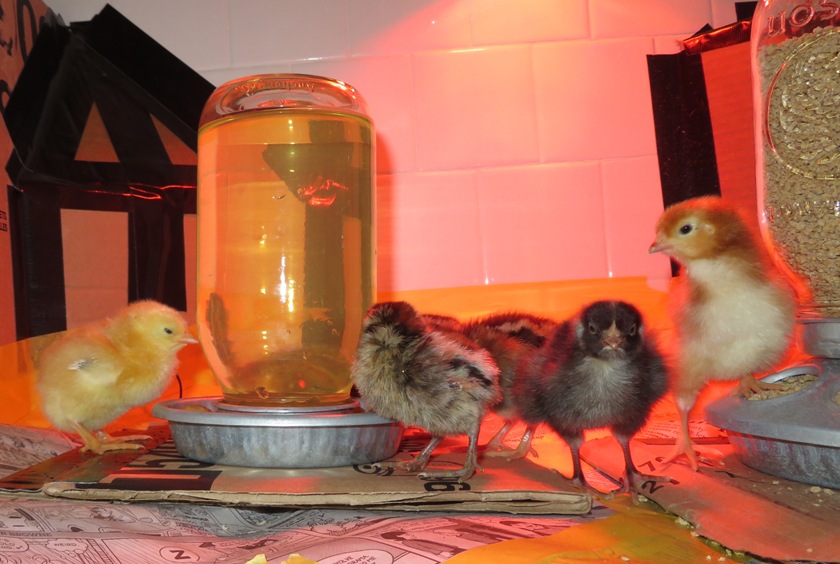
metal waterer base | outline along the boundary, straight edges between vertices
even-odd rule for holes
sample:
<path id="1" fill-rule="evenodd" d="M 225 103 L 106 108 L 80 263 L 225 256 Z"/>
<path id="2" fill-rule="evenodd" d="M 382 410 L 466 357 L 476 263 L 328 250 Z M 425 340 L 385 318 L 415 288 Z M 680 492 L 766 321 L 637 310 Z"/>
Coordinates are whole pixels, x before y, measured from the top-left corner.
<path id="1" fill-rule="evenodd" d="M 361 411 L 356 401 L 338 407 L 302 409 L 236 406 L 213 397 L 172 400 L 161 402 L 154 406 L 152 415 L 169 421 L 173 438 L 178 451 L 185 457 L 204 462 L 235 466 L 281 468 L 310 468 L 343 466 L 376 462 L 389 458 L 397 452 L 403 429 L 399 423 Z"/>

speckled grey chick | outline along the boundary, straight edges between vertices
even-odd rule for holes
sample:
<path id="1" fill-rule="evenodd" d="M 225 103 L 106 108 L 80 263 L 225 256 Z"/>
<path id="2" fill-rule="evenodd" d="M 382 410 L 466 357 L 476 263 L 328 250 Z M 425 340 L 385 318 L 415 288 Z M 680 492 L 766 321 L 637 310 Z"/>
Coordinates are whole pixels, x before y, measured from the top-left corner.
<path id="1" fill-rule="evenodd" d="M 465 434 L 470 438 L 464 467 L 457 471 L 423 472 L 420 477 L 470 479 L 477 467 L 477 440 L 481 422 L 490 407 L 501 399 L 497 367 L 489 353 L 460 333 L 446 330 L 444 324 L 430 324 L 407 302 L 382 302 L 371 307 L 366 315 L 352 370 L 352 377 L 364 405 L 378 415 L 427 430 L 434 438 L 414 459 L 406 462 L 380 463 L 381 467 L 394 467 L 410 471 L 419 471 L 425 468 L 434 449 L 444 437 Z"/>
<path id="2" fill-rule="evenodd" d="M 499 377 L 503 399 L 491 409 L 504 420 L 504 424 L 486 445 L 487 454 L 491 456 L 508 453 L 504 449 L 504 439 L 518 419 L 513 401 L 512 390 L 517 367 L 523 357 L 543 345 L 548 335 L 556 329 L 558 321 L 526 312 L 511 311 L 492 314 L 472 320 L 464 324 L 462 330 L 465 335 L 490 353 L 500 370 Z M 528 444 L 519 443 L 524 448 L 530 445 L 530 435 L 525 435 L 522 440 Z"/>
<path id="3" fill-rule="evenodd" d="M 577 486 L 596 491 L 586 481 L 581 469 L 580 450 L 586 430 L 609 427 L 623 449 L 626 476 L 621 490 L 636 492 L 644 480 L 667 481 L 665 477 L 642 475 L 632 461 L 629 445 L 630 440 L 645 424 L 653 407 L 667 392 L 668 374 L 663 357 L 646 333 L 641 313 L 633 306 L 621 301 L 599 301 L 586 306 L 576 317 L 561 324 L 543 346 L 525 358 L 519 367 L 514 388 L 514 401 L 520 417 L 533 428 L 544 422 L 567 442 L 572 452 L 573 472 L 571 479 Z"/>

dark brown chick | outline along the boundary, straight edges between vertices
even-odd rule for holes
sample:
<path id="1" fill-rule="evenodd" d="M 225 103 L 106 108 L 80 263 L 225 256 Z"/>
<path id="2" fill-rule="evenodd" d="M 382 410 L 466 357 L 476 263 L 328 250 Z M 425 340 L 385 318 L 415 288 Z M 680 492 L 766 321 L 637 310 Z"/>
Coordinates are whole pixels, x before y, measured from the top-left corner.
<path id="1" fill-rule="evenodd" d="M 351 374 L 364 406 L 381 416 L 427 430 L 434 438 L 411 462 L 379 463 L 383 467 L 394 467 L 414 472 L 425 468 L 434 449 L 444 437 L 467 434 L 469 442 L 465 464 L 461 471 L 421 472 L 420 477 L 470 479 L 477 467 L 477 441 L 481 422 L 490 407 L 500 399 L 497 367 L 488 353 L 462 334 L 434 328 L 407 302 L 384 302 L 373 305 L 366 315 Z"/>
<path id="2" fill-rule="evenodd" d="M 580 450 L 586 430 L 609 427 L 624 452 L 626 478 L 622 490 L 636 492 L 643 481 L 664 481 L 668 478 L 640 474 L 632 460 L 629 441 L 645 424 L 653 407 L 667 391 L 668 377 L 665 362 L 651 339 L 647 336 L 641 314 L 633 305 L 619 301 L 599 301 L 586 306 L 578 316 L 559 325 L 543 346 L 524 358 L 518 369 L 513 397 L 518 414 L 531 430 L 544 423 L 566 441 L 571 450 L 573 465 L 572 482 L 578 486 L 592 490 L 586 481 L 580 464 Z"/>
<path id="3" fill-rule="evenodd" d="M 493 456 L 501 454 L 511 459 L 524 457 L 530 449 L 532 433 L 526 432 L 520 443 L 520 448 L 525 450 L 517 456 L 504 449 L 504 439 L 518 420 L 512 397 L 512 389 L 518 364 L 525 355 L 542 346 L 559 323 L 551 319 L 524 312 L 512 311 L 488 315 L 465 323 L 462 330 L 466 336 L 489 352 L 499 369 L 499 377 L 503 399 L 491 409 L 505 421 L 503 425 L 486 445 L 488 455 Z"/>
<path id="4" fill-rule="evenodd" d="M 734 206 L 717 197 L 702 197 L 679 203 L 666 209 L 658 221 L 655 240 L 649 252 L 663 252 L 678 261 L 683 267 L 682 275 L 675 280 L 669 297 L 671 313 L 677 333 L 677 370 L 673 385 L 673 392 L 681 420 L 681 432 L 674 451 L 667 460 L 672 461 L 685 453 L 692 468 L 697 470 L 697 460 L 688 431 L 688 415 L 699 393 L 709 380 L 738 381 L 741 392 L 747 396 L 769 386 L 757 380 L 755 376 L 774 367 L 783 357 L 791 344 L 794 329 L 796 304 L 794 291 L 785 277 L 774 265 L 755 230 Z"/>

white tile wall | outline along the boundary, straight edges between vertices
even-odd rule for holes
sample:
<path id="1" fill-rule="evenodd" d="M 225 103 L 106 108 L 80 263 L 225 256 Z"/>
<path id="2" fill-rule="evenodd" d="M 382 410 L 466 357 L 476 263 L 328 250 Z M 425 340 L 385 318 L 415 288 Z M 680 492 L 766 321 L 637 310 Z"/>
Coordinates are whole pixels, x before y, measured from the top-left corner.
<path id="1" fill-rule="evenodd" d="M 111 0 L 112 5 L 215 85 L 242 75 L 266 72 L 304 72 L 337 77 L 356 86 L 366 98 L 377 129 L 377 162 L 379 193 L 379 286 L 382 291 L 618 276 L 646 276 L 653 282 L 668 278 L 668 261 L 647 254 L 655 220 L 662 207 L 645 55 L 677 52 L 677 42 L 708 23 L 718 27 L 735 21 L 735 0 L 310 0 Z M 45 0 L 66 21 L 87 20 L 102 8 L 104 0 Z"/>

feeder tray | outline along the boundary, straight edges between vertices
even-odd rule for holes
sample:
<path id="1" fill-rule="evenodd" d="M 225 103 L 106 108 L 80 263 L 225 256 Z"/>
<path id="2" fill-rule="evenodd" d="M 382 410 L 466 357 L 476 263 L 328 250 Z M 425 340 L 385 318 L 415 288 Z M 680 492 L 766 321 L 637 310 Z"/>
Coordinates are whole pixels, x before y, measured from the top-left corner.
<path id="1" fill-rule="evenodd" d="M 816 374 L 817 380 L 805 388 L 790 394 L 768 399 L 748 400 L 742 397 L 725 397 L 710 404 L 706 407 L 707 418 L 710 423 L 726 430 L 737 457 L 746 465 L 765 473 L 796 481 L 835 489 L 840 487 L 840 406 L 835 400 L 840 392 L 840 360 L 815 359 L 813 364 L 797 366 L 765 377 L 761 381 L 772 383 L 794 376 Z"/>

